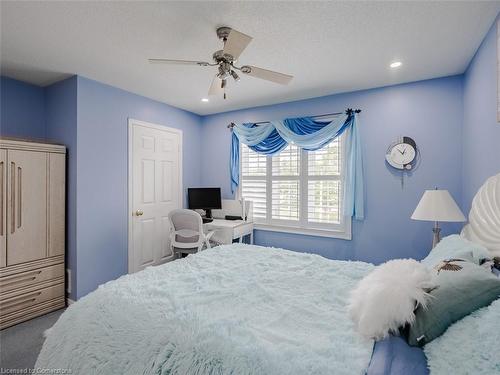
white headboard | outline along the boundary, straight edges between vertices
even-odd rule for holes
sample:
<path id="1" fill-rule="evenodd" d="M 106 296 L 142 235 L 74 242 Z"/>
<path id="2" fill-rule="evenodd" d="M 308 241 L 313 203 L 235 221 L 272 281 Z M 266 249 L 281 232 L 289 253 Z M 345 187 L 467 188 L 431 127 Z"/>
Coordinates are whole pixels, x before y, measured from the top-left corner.
<path id="1" fill-rule="evenodd" d="M 474 197 L 469 215 L 469 220 L 468 224 L 464 226 L 461 235 L 466 238 L 485 247 L 495 256 L 500 257 L 500 173 L 489 178 L 478 191 Z"/>

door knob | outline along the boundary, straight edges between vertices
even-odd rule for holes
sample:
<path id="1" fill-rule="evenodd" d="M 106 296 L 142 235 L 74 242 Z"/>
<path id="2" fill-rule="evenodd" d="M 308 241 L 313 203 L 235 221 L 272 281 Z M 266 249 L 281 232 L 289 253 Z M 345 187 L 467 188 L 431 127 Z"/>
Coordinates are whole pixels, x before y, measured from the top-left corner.
<path id="1" fill-rule="evenodd" d="M 144 210 L 139 209 L 137 211 L 136 209 L 135 215 L 138 216 L 142 216 L 144 212 L 142 211 Z"/>

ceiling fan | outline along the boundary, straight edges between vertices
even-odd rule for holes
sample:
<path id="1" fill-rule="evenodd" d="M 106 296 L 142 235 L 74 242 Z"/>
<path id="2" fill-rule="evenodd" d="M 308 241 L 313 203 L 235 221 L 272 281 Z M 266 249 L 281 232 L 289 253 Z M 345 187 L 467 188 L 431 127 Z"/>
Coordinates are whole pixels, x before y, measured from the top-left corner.
<path id="1" fill-rule="evenodd" d="M 229 27 L 219 27 L 216 31 L 218 38 L 222 40 L 224 44 L 223 49 L 215 52 L 212 57 L 214 62 L 182 60 L 154 58 L 148 59 L 150 63 L 158 63 L 188 65 L 196 65 L 205 67 L 212 66 L 218 66 L 218 71 L 213 80 L 209 90 L 208 95 L 215 95 L 223 93 L 224 100 L 226 97 L 226 93 L 227 79 L 231 76 L 235 81 L 239 81 L 240 77 L 236 72 L 236 70 L 246 75 L 274 82 L 280 84 L 286 85 L 292 80 L 293 76 L 249 65 L 244 65 L 239 67 L 234 64 L 253 38 Z"/>

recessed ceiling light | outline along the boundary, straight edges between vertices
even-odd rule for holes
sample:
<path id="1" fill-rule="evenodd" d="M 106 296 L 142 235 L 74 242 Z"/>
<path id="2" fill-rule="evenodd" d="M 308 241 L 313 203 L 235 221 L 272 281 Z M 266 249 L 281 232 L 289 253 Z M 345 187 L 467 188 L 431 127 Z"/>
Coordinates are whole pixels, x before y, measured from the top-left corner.
<path id="1" fill-rule="evenodd" d="M 201 101 L 204 102 L 209 102 L 209 99 L 207 98 L 202 98 Z"/>
<path id="2" fill-rule="evenodd" d="M 402 62 L 398 61 L 396 61 L 390 64 L 391 69 L 392 68 L 397 68 L 401 66 L 402 64 Z"/>

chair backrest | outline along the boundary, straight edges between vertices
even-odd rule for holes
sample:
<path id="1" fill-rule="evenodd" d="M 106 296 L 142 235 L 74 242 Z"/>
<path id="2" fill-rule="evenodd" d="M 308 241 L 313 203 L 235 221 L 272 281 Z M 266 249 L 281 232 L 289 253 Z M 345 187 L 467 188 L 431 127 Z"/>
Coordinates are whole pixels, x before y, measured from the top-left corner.
<path id="1" fill-rule="evenodd" d="M 175 232 L 175 242 L 195 244 L 200 242 L 201 238 L 200 234 L 203 233 L 203 226 L 201 215 L 193 210 L 183 209 L 176 209 L 169 212 L 168 216 L 172 230 Z"/>

